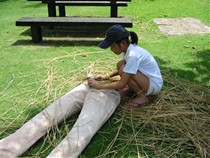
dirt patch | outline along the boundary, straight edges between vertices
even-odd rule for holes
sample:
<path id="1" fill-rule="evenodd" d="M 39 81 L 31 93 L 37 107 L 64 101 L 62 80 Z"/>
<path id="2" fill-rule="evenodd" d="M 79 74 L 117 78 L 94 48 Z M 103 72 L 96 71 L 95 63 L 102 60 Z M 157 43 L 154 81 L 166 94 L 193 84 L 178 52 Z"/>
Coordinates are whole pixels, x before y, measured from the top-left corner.
<path id="1" fill-rule="evenodd" d="M 191 17 L 187 18 L 156 18 L 152 20 L 158 25 L 160 31 L 165 34 L 168 35 L 178 35 L 195 34 L 203 34 L 210 33 L 210 27 L 207 26 L 202 23 L 201 21 L 194 18 L 190 18 Z"/>

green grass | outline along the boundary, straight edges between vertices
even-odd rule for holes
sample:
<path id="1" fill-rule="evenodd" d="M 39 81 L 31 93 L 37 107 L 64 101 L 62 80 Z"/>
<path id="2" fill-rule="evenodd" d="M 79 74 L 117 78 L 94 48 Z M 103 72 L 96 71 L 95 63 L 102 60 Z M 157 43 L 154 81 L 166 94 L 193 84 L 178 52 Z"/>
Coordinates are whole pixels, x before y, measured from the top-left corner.
<path id="1" fill-rule="evenodd" d="M 26 0 L 0 0 L 0 17 L 1 21 L 0 28 L 0 105 L 0 130 L 1 128 L 0 139 L 15 131 L 22 124 L 48 105 L 54 100 L 82 81 L 77 79 L 87 75 L 86 70 L 89 65 L 93 65 L 97 73 L 114 70 L 116 61 L 122 57 L 111 54 L 111 50 L 102 50 L 97 47 L 97 43 L 102 39 L 78 40 L 73 40 L 69 37 L 55 37 L 54 31 L 44 31 L 44 41 L 38 45 L 31 42 L 30 32 L 27 27 L 15 27 L 15 21 L 21 17 L 26 16 L 47 16 L 47 7 L 39 2 L 30 2 Z M 119 16 L 132 17 L 134 26 L 131 30 L 136 32 L 140 38 L 139 45 L 145 48 L 154 55 L 158 62 L 163 73 L 169 76 L 186 80 L 193 84 L 196 83 L 208 88 L 210 87 L 210 47 L 209 34 L 201 35 L 190 35 L 169 37 L 164 35 L 158 30 L 157 25 L 153 22 L 153 18 L 159 18 L 166 17 L 170 18 L 185 17 L 193 17 L 198 19 L 210 27 L 210 13 L 209 9 L 210 5 L 209 0 L 176 0 L 172 1 L 164 0 L 134 0 L 125 8 L 123 7 L 119 9 Z M 111 142 L 118 130 L 116 127 L 120 126 L 119 116 L 116 114 L 105 125 L 93 139 L 81 157 L 95 157 L 104 151 L 109 143 Z M 73 7 L 67 11 L 67 15 L 109 16 L 109 9 L 101 7 L 89 7 L 85 8 L 79 7 Z M 43 138 L 23 156 L 33 156 L 40 150 L 40 146 L 45 142 Z M 156 157 L 152 150 L 154 148 L 140 149 L 142 156 Z M 121 157 L 119 152 L 126 157 L 137 157 L 132 150 L 127 156 L 122 150 L 116 150 L 112 156 Z M 37 156 L 44 157 L 50 153 L 52 147 L 45 143 L 43 153 Z M 61 125 L 61 129 L 70 128 L 76 118 L 69 121 L 69 125 Z M 132 130 L 127 129 L 125 124 L 122 131 L 128 135 L 132 135 Z M 60 140 L 65 136 L 65 132 L 61 132 L 55 137 Z M 115 144 L 115 149 L 122 148 L 123 141 Z M 192 157 L 189 152 L 183 153 L 179 157 Z M 51 82 L 45 81 L 49 75 L 53 76 Z M 142 131 L 143 135 L 150 134 L 146 128 L 145 131 Z M 78 55 L 81 53 L 87 54 L 86 57 Z M 11 125 L 10 128 L 5 129 L 6 125 Z M 105 61 L 110 63 L 103 65 Z"/>

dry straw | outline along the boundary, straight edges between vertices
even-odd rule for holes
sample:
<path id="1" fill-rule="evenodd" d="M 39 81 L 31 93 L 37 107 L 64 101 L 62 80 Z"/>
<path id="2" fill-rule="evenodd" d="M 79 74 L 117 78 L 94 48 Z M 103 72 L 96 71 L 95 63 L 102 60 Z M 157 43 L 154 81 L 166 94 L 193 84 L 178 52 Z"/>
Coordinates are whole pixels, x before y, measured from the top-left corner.
<path id="1" fill-rule="evenodd" d="M 125 106 L 125 102 L 130 98 L 123 97 L 120 105 L 111 119 L 112 137 L 111 141 L 107 136 L 108 143 L 105 146 L 101 145 L 101 150 L 99 154 L 94 156 L 99 158 L 106 157 L 159 157 L 163 158 L 174 157 L 191 157 L 206 158 L 210 157 L 210 92 L 208 88 L 201 85 L 194 84 L 180 79 L 171 77 L 164 73 L 164 85 L 163 89 L 159 95 L 150 97 L 150 103 L 148 106 L 141 108 L 132 108 Z M 37 98 L 41 92 L 42 95 L 43 93 L 41 101 L 35 98 L 28 101 L 15 99 L 20 103 L 25 103 L 29 106 L 43 105 L 38 109 L 40 110 L 60 96 L 68 89 L 72 88 L 83 82 L 83 78 L 91 74 L 105 74 L 113 70 L 116 61 L 99 59 L 93 62 L 84 62 L 81 66 L 64 75 L 62 71 L 53 64 L 65 58 L 70 58 L 73 64 L 77 62 L 76 57 L 80 56 L 85 57 L 91 56 L 91 53 L 77 53 L 69 55 L 60 57 L 44 61 L 44 65 L 47 70 L 47 73 L 45 78 L 36 91 Z M 39 146 L 34 145 L 35 150 L 28 151 L 25 155 L 31 157 L 41 157 L 48 155 L 52 148 L 55 147 L 69 131 L 72 126 L 73 122 L 65 121 L 62 129 L 58 127 L 54 127 L 45 137 Z M 1 135 L 6 136 L 8 131 L 15 131 L 20 125 L 15 124 L 24 111 L 20 112 L 18 116 L 13 114 L 8 117 L 10 109 L 0 116 L 1 121 L 7 123 L 2 123 L 1 128 Z M 110 134 L 106 129 L 102 128 L 98 133 L 104 137 Z M 7 88 L 9 88 L 13 81 L 13 80 L 8 84 Z M 26 120 L 30 118 L 30 116 L 26 115 Z M 4 97 L 12 97 L 6 95 L 4 93 Z M 13 96 L 13 98 L 17 98 L 19 96 Z"/>
<path id="2" fill-rule="evenodd" d="M 124 145 L 119 145 L 119 148 L 114 146 L 107 148 L 106 152 L 111 153 L 117 148 L 119 153 L 123 153 L 126 155 L 134 155 L 137 157 L 184 157 L 199 157 L 204 158 L 210 157 L 210 100 L 209 89 L 202 86 L 193 84 L 185 81 L 164 75 L 165 84 L 163 90 L 158 96 L 149 98 L 153 101 L 146 107 L 137 109 L 133 109 L 129 107 L 125 107 L 123 102 L 117 113 L 122 120 L 123 124 L 120 124 L 120 130 L 124 131 L 115 138 L 115 143 L 120 141 Z M 128 151 L 133 147 L 134 151 Z"/>

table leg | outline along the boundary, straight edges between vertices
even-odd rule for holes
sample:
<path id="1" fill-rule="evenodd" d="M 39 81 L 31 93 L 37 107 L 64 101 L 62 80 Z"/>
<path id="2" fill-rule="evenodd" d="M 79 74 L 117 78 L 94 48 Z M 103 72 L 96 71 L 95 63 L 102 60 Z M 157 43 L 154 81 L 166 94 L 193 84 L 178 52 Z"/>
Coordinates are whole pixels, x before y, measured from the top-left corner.
<path id="1" fill-rule="evenodd" d="M 55 1 L 51 1 L 53 2 L 48 2 L 48 16 L 51 17 L 56 17 L 56 10 Z"/>
<path id="2" fill-rule="evenodd" d="M 66 15 L 65 10 L 65 6 L 59 6 L 59 16 L 61 17 L 65 17 Z"/>
<path id="3" fill-rule="evenodd" d="M 111 15 L 109 16 L 113 17 L 117 17 L 118 15 L 117 16 L 118 8 L 116 0 L 111 0 L 111 12 L 110 10 Z"/>

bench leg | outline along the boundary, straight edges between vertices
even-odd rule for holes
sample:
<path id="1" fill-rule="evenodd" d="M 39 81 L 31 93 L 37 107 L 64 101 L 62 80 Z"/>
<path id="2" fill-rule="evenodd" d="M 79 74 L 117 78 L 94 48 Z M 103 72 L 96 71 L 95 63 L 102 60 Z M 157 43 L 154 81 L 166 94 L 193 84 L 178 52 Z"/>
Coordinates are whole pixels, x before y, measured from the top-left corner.
<path id="1" fill-rule="evenodd" d="M 65 10 L 65 6 L 59 6 L 59 16 L 61 17 L 65 17 L 66 15 Z"/>
<path id="2" fill-rule="evenodd" d="M 39 26 L 31 26 L 31 31 L 32 41 L 38 43 L 36 42 L 41 42 L 42 40 L 42 36 L 41 27 Z"/>

